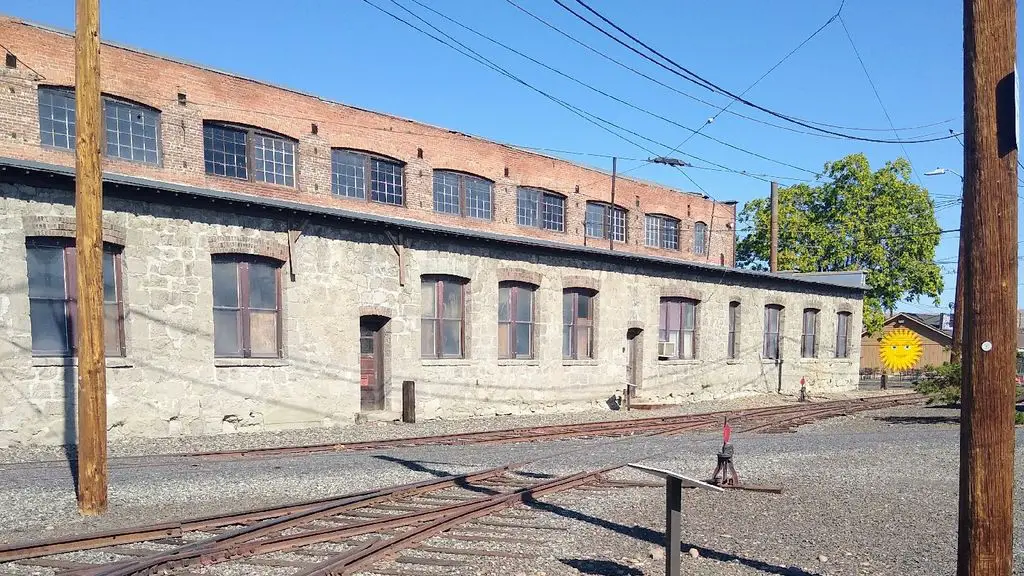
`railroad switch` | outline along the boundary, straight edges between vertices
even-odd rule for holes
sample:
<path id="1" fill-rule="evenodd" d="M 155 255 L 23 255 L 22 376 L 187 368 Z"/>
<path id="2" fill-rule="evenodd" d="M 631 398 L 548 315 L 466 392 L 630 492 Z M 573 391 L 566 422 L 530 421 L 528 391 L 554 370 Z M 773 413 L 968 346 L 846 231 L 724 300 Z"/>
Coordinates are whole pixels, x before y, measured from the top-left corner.
<path id="1" fill-rule="evenodd" d="M 708 484 L 725 488 L 760 492 L 781 493 L 783 489 L 779 486 L 751 485 L 742 483 L 733 463 L 734 447 L 730 442 L 731 436 L 731 429 L 726 418 L 723 429 L 723 442 L 721 450 L 716 454 L 717 460 L 717 465 Z M 721 479 L 718 478 L 721 473 Z"/>

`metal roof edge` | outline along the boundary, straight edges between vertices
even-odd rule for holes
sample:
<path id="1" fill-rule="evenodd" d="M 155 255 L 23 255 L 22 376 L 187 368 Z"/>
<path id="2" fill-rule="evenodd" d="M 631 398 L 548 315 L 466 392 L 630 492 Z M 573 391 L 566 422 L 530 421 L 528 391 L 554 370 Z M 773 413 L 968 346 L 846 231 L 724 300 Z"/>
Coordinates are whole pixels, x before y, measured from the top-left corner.
<path id="1" fill-rule="evenodd" d="M 663 266 L 677 266 L 684 269 L 721 274 L 723 279 L 729 276 L 736 276 L 808 287 L 817 287 L 831 291 L 838 290 L 862 295 L 866 289 L 845 284 L 817 281 L 738 268 L 731 268 L 695 262 L 544 240 L 455 227 L 407 219 L 360 212 L 293 201 L 197 187 L 103 171 L 103 181 L 110 184 L 132 186 L 199 197 L 340 218 L 361 222 L 381 224 L 405 228 L 425 233 L 465 237 L 497 242 L 622 259 L 630 259 Z M 74 177 L 75 168 L 41 162 L 0 156 L 0 169 L 6 170 L 11 168 Z"/>

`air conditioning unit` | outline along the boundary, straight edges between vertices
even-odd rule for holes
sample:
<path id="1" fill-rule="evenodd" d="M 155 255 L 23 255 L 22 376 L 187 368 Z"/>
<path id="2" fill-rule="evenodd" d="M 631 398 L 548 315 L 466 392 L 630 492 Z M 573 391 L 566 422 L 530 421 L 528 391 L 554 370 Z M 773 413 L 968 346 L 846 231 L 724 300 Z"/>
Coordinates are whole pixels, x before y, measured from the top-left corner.
<path id="1" fill-rule="evenodd" d="M 658 342 L 658 356 L 661 358 L 672 358 L 677 356 L 677 345 L 675 342 L 667 341 Z"/>

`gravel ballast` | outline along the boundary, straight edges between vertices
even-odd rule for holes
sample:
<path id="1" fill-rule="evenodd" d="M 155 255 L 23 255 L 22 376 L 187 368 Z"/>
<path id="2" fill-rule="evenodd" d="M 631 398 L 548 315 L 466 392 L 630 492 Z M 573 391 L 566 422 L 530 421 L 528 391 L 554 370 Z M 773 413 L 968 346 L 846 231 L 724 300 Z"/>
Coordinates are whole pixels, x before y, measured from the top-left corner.
<path id="1" fill-rule="evenodd" d="M 782 495 L 730 491 L 722 495 L 686 490 L 683 517 L 684 574 L 851 574 L 953 574 L 955 564 L 959 434 L 956 411 L 922 407 L 878 410 L 809 424 L 793 434 L 735 436 L 737 470 L 745 482 L 784 486 Z M 197 467 L 154 458 L 143 466 L 111 469 L 111 513 L 98 519 L 80 519 L 76 511 L 67 468 L 0 466 L 0 541 L 9 542 L 105 528 L 199 516 L 323 497 L 545 457 L 525 471 L 543 474 L 566 474 L 631 461 L 674 470 L 703 479 L 713 471 L 720 433 L 696 433 L 668 438 L 619 438 L 486 446 L 424 446 L 371 453 L 336 453 L 299 457 L 202 463 Z M 473 547 L 523 553 L 521 558 L 410 551 L 399 555 L 456 559 L 461 565 L 440 568 L 413 564 L 377 566 L 383 570 L 428 570 L 450 575 L 662 574 L 663 566 L 664 493 L 661 488 L 619 488 L 596 491 L 577 490 L 545 497 L 541 502 L 508 513 L 521 523 L 556 526 L 559 530 L 511 530 L 515 539 L 543 539 L 543 547 L 530 542 L 500 545 L 435 537 L 423 544 L 438 549 Z M 1023 562 L 1021 506 L 1015 504 L 1015 547 L 1018 565 Z M 469 525 L 455 533 L 477 534 L 501 532 L 497 527 Z M 635 471 L 617 470 L 611 477 L 650 481 L 654 479 Z M 252 566 L 246 574 L 265 573 Z"/>

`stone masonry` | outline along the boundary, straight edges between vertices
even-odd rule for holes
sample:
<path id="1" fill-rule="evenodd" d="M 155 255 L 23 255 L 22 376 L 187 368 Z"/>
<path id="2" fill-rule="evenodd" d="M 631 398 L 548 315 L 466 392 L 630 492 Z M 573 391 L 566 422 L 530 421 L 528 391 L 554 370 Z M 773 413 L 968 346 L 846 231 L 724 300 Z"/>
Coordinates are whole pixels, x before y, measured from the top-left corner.
<path id="1" fill-rule="evenodd" d="M 783 391 L 795 393 L 803 376 L 812 391 L 851 389 L 857 384 L 858 339 L 850 338 L 850 358 L 834 359 L 836 312 L 852 312 L 851 335 L 861 333 L 860 291 L 731 272 L 727 269 L 660 266 L 620 256 L 576 254 L 412 231 L 404 234 L 404 286 L 399 284 L 398 258 L 389 236 L 375 226 L 311 220 L 302 228 L 285 271 L 283 278 L 284 358 L 267 360 L 213 358 L 211 254 L 227 250 L 288 259 L 287 236 L 296 218 L 276 212 L 177 197 L 143 188 L 106 195 L 103 226 L 112 234 L 123 233 L 123 268 L 127 356 L 108 359 L 108 422 L 111 436 L 174 436 L 351 424 L 359 412 L 359 315 L 386 315 L 385 413 L 401 410 L 401 381 L 416 381 L 418 415 L 427 418 L 566 411 L 602 406 L 626 386 L 626 330 L 642 329 L 641 394 L 645 399 L 675 402 L 771 392 L 777 387 L 777 364 L 760 358 L 764 305 L 783 305 Z M 74 441 L 75 381 L 74 360 L 32 356 L 25 256 L 26 236 L 63 233 L 75 220 L 71 179 L 56 178 L 43 188 L 5 170 L 0 175 L 0 341 L 0 444 L 57 444 Z M 420 359 L 420 275 L 443 274 L 468 278 L 465 359 Z M 537 283 L 535 359 L 498 359 L 496 327 L 498 281 L 513 280 Z M 657 355 L 659 297 L 676 295 L 697 298 L 697 360 L 658 360 Z M 595 359 L 571 361 L 561 358 L 562 289 L 573 286 L 596 289 Z M 799 359 L 801 311 L 808 306 L 820 309 L 819 358 Z M 726 361 L 727 309 L 731 300 L 741 302 L 740 358 Z"/>

